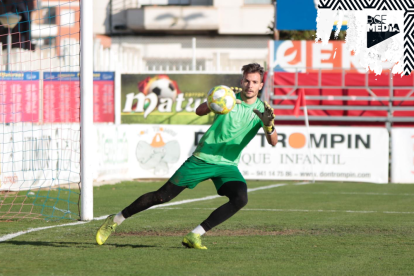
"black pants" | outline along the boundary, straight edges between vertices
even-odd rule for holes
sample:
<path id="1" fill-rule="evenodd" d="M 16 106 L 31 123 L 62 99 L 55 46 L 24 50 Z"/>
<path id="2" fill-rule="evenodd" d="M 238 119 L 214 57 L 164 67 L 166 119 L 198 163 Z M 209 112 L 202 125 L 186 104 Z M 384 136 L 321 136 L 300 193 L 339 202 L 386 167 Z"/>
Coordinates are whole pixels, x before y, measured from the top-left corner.
<path id="1" fill-rule="evenodd" d="M 227 220 L 247 204 L 248 200 L 246 183 L 238 181 L 225 182 L 218 191 L 219 195 L 228 197 L 229 201 L 212 212 L 208 218 L 200 224 L 207 231 Z M 155 205 L 161 204 L 170 201 L 182 192 L 186 188 L 175 185 L 167 181 L 159 190 L 145 194 L 140 197 L 122 211 L 123 216 L 127 218 L 135 214 L 145 210 Z"/>

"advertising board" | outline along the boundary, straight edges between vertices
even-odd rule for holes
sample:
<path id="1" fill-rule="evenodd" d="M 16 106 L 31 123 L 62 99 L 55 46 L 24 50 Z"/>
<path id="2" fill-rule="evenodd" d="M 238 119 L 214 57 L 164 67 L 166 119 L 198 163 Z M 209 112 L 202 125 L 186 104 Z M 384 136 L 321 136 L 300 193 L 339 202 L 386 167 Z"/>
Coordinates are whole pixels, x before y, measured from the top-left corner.
<path id="1" fill-rule="evenodd" d="M 392 141 L 391 168 L 391 182 L 396 183 L 414 183 L 414 128 L 392 128 L 391 133 Z"/>
<path id="2" fill-rule="evenodd" d="M 387 130 L 383 128 L 337 127 L 312 127 L 308 135 L 305 127 L 276 126 L 278 134 L 278 143 L 274 148 L 267 143 L 262 129 L 242 152 L 238 168 L 246 180 L 282 180 L 353 181 L 360 182 L 388 183 L 389 149 L 388 145 L 389 139 Z M 94 181 L 106 181 L 126 179 L 168 179 L 193 153 L 201 138 L 208 129 L 209 125 L 182 125 L 142 124 L 116 125 L 96 124 L 94 128 L 94 154 L 93 175 Z M 42 127 L 30 125 L 31 131 L 23 131 L 23 125 L 14 126 L 16 135 L 7 130 L 13 126 L 6 126 L 5 133 L 1 138 L 4 145 L 13 151 L 1 153 L 1 175 L 0 190 L 23 190 L 79 182 L 80 162 L 79 124 L 50 124 Z M 394 157 L 402 160 L 394 164 L 393 177 L 399 182 L 410 181 L 413 170 L 413 153 L 407 152 L 407 145 L 413 149 L 413 134 L 409 134 L 404 144 L 400 148 L 392 147 L 397 152 Z"/>
<path id="3" fill-rule="evenodd" d="M 79 72 L 44 72 L 43 89 L 43 122 L 48 123 L 70 123 L 79 122 L 80 114 L 80 91 Z"/>
<path id="4" fill-rule="evenodd" d="M 383 183 L 388 183 L 388 134 L 385 128 L 312 127 L 310 131 L 310 142 L 305 127 L 299 127 L 276 126 L 279 141 L 276 147 L 268 146 L 262 129 L 244 150 L 240 158 L 239 169 L 246 179 L 324 180 L 331 181 L 353 181 Z M 122 125 L 117 127 L 117 131 L 113 131 L 113 126 L 98 126 L 99 137 L 97 141 L 98 179 L 103 180 L 109 173 L 123 178 L 169 178 L 193 152 L 202 136 L 209 129 L 208 125 L 149 125 Z M 311 144 L 312 148 L 307 147 Z"/>
<path id="5" fill-rule="evenodd" d="M 347 72 L 366 74 L 367 70 L 366 68 L 360 64 L 360 57 L 353 52 L 347 49 L 344 41 L 330 41 L 325 44 L 319 43 L 315 43 L 315 41 L 305 41 L 282 40 L 278 41 L 269 41 L 269 63 L 274 72 L 300 72 L 304 73 L 309 72 L 317 72 L 320 68 L 324 72 L 342 72 L 343 68 Z M 381 62 L 383 71 L 387 71 L 395 65 L 390 62 Z"/>
<path id="6" fill-rule="evenodd" d="M 39 122 L 39 72 L 0 72 L 1 105 L 0 106 L 1 122 L 7 123 L 22 122 L 31 122 L 35 123 Z"/>
<path id="7" fill-rule="evenodd" d="M 121 122 L 124 124 L 170 124 L 181 125 L 192 124 L 196 125 L 211 124 L 214 117 L 212 113 L 206 116 L 197 116 L 194 112 L 199 105 L 205 101 L 208 91 L 215 86 L 219 85 L 234 86 L 240 87 L 241 75 L 235 74 L 180 74 L 158 75 L 136 74 L 122 74 L 121 79 Z"/>
<path id="8" fill-rule="evenodd" d="M 80 179 L 80 137 L 79 124 L 46 124 L 41 126 L 30 124 L 16 124 L 3 127 L 3 135 L 0 136 L 0 140 L 3 146 L 1 155 L 0 178 L 1 176 L 0 190 L 8 190 L 15 191 L 42 188 L 70 183 L 79 183 Z"/>
<path id="9" fill-rule="evenodd" d="M 80 81 L 78 72 L 45 72 L 43 84 L 43 123 L 72 123 L 79 122 L 80 114 Z M 93 119 L 95 123 L 99 123 L 114 122 L 114 72 L 94 72 L 93 91 Z"/>
<path id="10" fill-rule="evenodd" d="M 95 123 L 99 123 L 114 122 L 114 88 L 115 72 L 93 72 L 93 103 L 94 105 L 93 120 Z"/>

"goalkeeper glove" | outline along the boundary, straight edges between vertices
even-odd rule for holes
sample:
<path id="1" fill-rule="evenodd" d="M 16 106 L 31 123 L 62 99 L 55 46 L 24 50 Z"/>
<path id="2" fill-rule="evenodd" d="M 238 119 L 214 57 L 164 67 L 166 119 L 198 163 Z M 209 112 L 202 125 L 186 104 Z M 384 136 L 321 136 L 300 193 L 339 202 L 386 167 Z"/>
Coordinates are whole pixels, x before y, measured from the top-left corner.
<path id="1" fill-rule="evenodd" d="M 264 102 L 264 105 L 265 109 L 263 113 L 262 114 L 259 110 L 255 109 L 253 111 L 260 119 L 263 123 L 263 128 L 265 132 L 265 133 L 270 134 L 273 132 L 274 128 L 274 119 L 275 117 L 273 109 L 267 102 Z"/>
<path id="2" fill-rule="evenodd" d="M 235 95 L 239 94 L 242 90 L 242 88 L 236 87 L 231 87 L 231 89 L 234 93 Z M 239 99 L 236 99 L 236 104 L 240 104 L 243 102 Z"/>

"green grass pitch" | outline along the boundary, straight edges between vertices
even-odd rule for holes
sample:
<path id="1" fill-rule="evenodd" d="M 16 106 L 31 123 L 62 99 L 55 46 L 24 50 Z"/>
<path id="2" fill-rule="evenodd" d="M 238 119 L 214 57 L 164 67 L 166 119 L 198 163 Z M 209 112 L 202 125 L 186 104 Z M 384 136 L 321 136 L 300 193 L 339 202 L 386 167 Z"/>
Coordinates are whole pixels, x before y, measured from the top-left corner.
<path id="1" fill-rule="evenodd" d="M 94 221 L 84 224 L 51 228 L 22 235 L 0 243 L 0 275 L 414 275 L 414 185 L 391 184 L 381 185 L 362 183 L 319 183 L 300 185 L 296 182 L 266 181 L 248 181 L 249 189 L 280 183 L 288 184 L 283 186 L 250 192 L 248 205 L 233 217 L 204 236 L 203 242 L 209 250 L 187 249 L 181 246 L 182 237 L 205 219 L 214 209 L 225 202 L 225 197 L 148 210 L 125 221 L 103 246 L 95 244 L 95 232 L 103 221 Z M 164 182 L 124 182 L 116 185 L 107 185 L 94 188 L 94 216 L 98 217 L 118 212 L 142 194 L 159 188 Z M 74 221 L 21 220 L 17 221 L 0 221 L 0 239 L 6 235 L 34 228 L 66 224 Z M 200 198 L 216 194 L 212 181 L 202 183 L 193 190 L 186 190 L 173 201 Z"/>

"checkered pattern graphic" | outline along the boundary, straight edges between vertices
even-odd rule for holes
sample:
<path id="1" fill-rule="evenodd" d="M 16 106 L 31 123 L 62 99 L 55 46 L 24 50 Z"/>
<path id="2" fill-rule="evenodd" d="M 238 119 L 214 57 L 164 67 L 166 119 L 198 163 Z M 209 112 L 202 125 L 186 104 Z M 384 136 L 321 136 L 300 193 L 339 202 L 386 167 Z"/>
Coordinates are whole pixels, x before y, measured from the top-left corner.
<path id="1" fill-rule="evenodd" d="M 414 69 L 414 0 L 319 0 L 318 7 L 319 9 L 342 10 L 355 11 L 367 9 L 398 11 L 404 11 L 404 33 L 405 31 L 404 40 L 404 74 L 409 75 Z"/>

